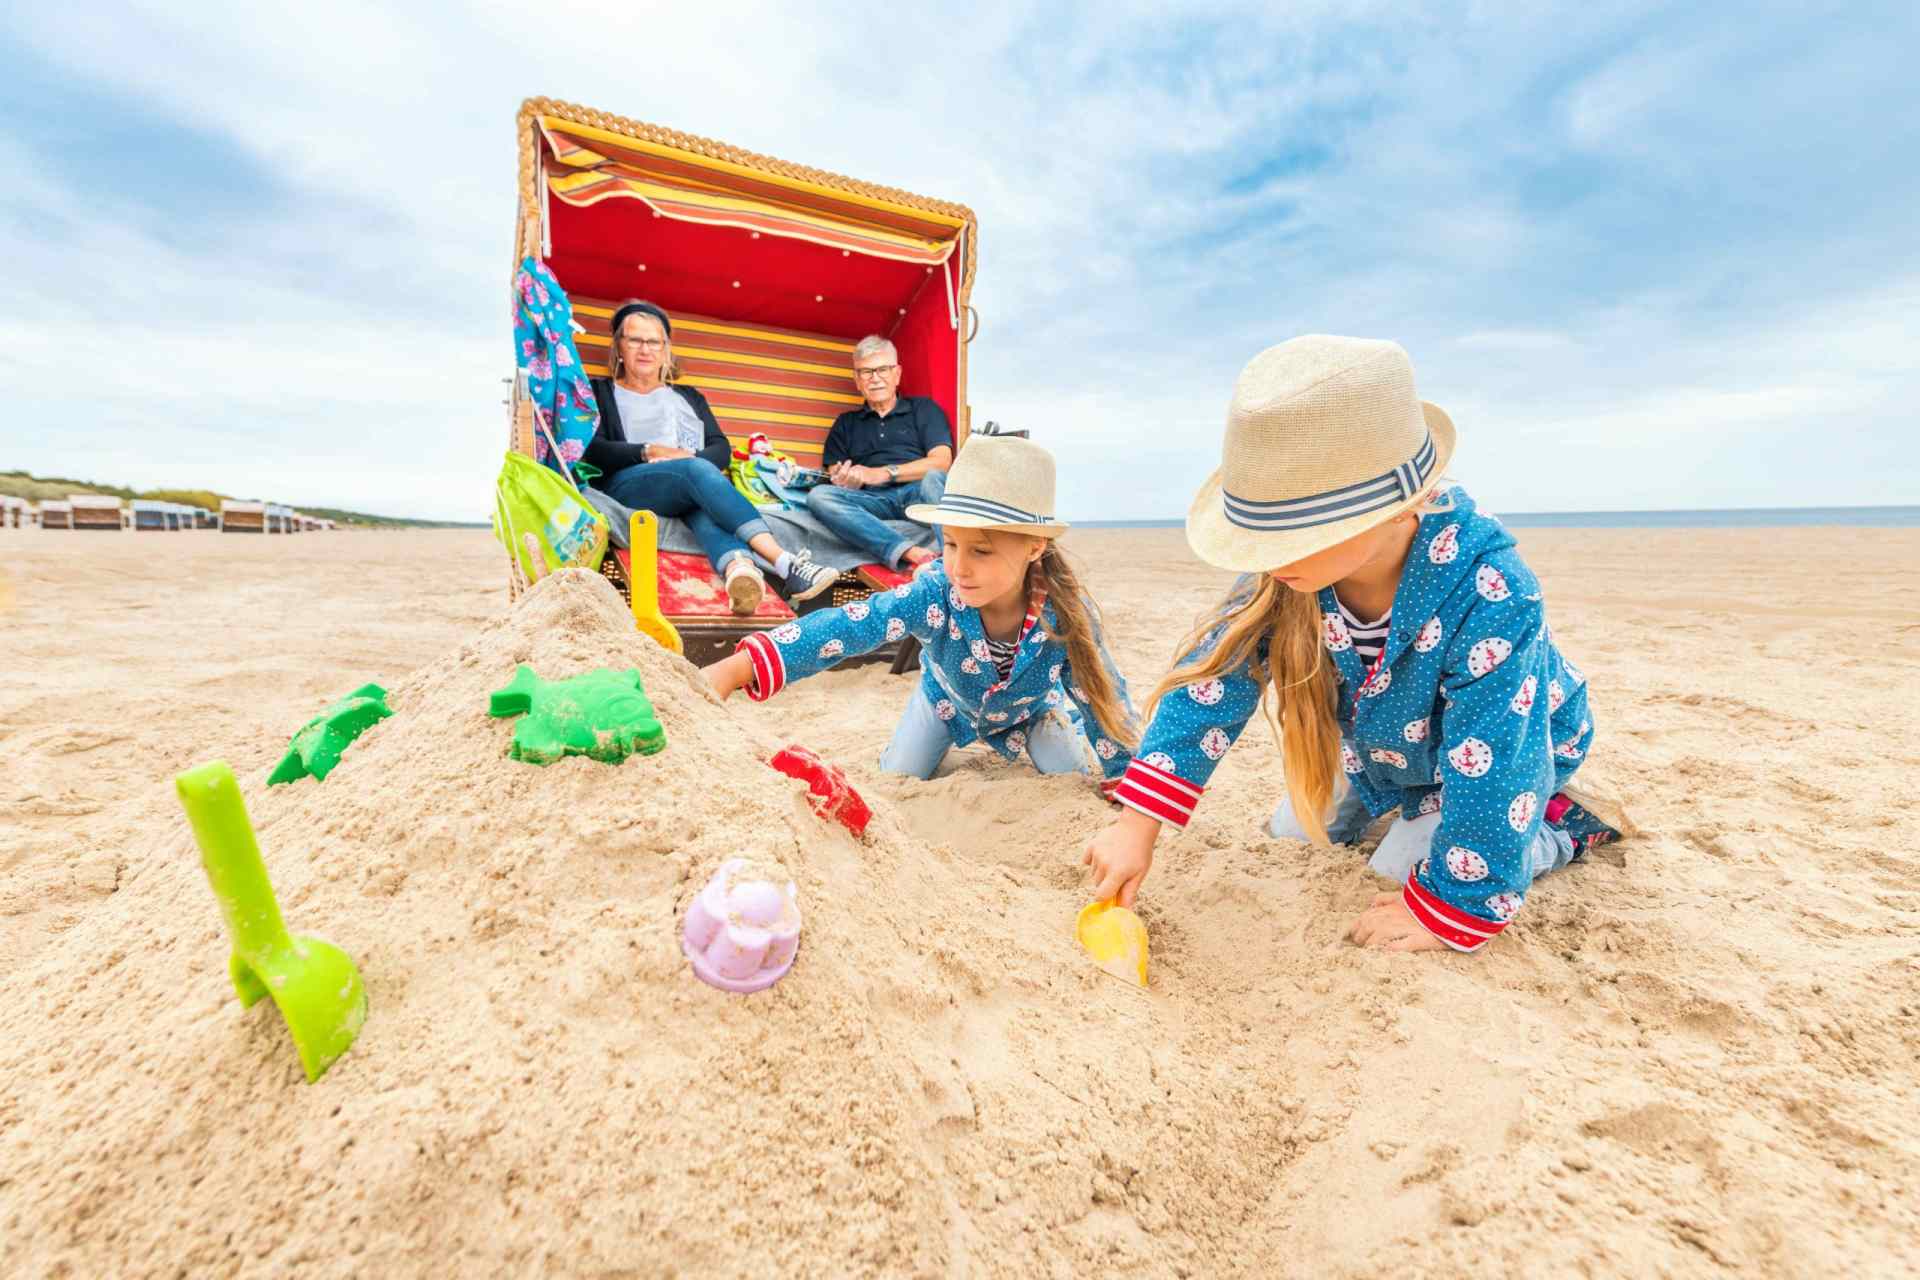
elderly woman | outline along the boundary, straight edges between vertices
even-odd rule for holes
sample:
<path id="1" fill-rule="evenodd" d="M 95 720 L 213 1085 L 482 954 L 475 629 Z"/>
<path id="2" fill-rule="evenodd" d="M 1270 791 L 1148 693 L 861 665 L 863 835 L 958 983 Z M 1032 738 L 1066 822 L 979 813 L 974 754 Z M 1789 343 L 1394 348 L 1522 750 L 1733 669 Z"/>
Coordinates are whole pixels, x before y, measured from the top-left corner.
<path id="1" fill-rule="evenodd" d="M 763 600 L 764 582 L 748 551 L 749 546 L 771 563 L 791 599 L 806 600 L 828 589 L 838 576 L 834 570 L 814 563 L 806 549 L 788 553 L 753 507 L 732 485 L 725 473 L 731 447 L 701 392 L 677 383 L 669 315 L 651 303 L 635 300 L 618 307 L 611 322 L 610 377 L 592 379 L 601 422 L 583 458 L 601 471 L 597 486 L 625 506 L 685 519 L 711 563 L 722 574 L 734 613 L 750 615 Z"/>

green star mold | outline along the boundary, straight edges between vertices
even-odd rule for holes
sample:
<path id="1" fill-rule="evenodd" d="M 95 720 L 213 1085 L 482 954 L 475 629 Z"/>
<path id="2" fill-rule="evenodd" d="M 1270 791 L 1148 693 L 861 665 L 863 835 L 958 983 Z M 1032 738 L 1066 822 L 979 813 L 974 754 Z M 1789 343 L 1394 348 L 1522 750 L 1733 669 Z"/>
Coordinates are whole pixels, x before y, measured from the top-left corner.
<path id="1" fill-rule="evenodd" d="M 268 778 L 268 785 L 292 782 L 308 775 L 322 781 L 338 763 L 344 750 L 369 727 L 393 713 L 386 703 L 386 691 L 378 684 L 367 684 L 356 690 L 311 720 L 293 735 L 288 751 Z"/>

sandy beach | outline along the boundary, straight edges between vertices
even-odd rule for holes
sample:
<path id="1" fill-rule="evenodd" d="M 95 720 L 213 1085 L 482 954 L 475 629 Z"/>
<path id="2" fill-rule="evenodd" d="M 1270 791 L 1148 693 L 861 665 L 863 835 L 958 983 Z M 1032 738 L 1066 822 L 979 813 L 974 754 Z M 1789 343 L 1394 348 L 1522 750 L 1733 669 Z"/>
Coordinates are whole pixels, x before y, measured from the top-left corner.
<path id="1" fill-rule="evenodd" d="M 1380 884 L 1359 852 L 1267 839 L 1260 826 L 1281 792 L 1271 735 L 1257 725 L 1227 758 L 1190 830 L 1164 842 L 1140 903 L 1154 946 L 1149 992 L 1097 973 L 1072 943 L 1083 839 L 1110 815 L 1088 782 L 1036 776 L 974 749 L 929 783 L 882 777 L 874 765 L 910 685 L 877 666 L 825 674 L 765 705 L 712 703 L 691 668 L 634 634 L 603 582 L 563 577 L 508 608 L 501 552 L 484 531 L 245 536 L 0 532 L 0 990 L 0 1272 L 21 1277 L 456 1275 L 1365 1276 L 1392 1274 L 1896 1276 L 1920 1266 L 1920 860 L 1906 808 L 1920 763 L 1920 529 L 1519 530 L 1559 643 L 1590 677 L 1599 738 L 1585 775 L 1628 798 L 1644 835 L 1540 882 L 1518 921 L 1482 955 L 1394 956 L 1355 949 L 1341 935 Z M 370 1020 L 352 1052 L 309 1087 L 270 1005 L 242 1011 L 227 981 L 225 935 L 170 782 L 174 772 L 218 757 L 239 775 L 290 925 L 344 947 L 368 983 Z M 667 751 L 612 767 L 577 758 L 539 769 L 504 758 L 511 727 L 484 709 L 521 661 L 556 675 L 600 665 L 639 668 L 669 736 Z M 726 996 L 691 979 L 677 941 L 684 906 L 721 860 L 746 853 L 782 862 L 797 882 L 807 925 L 793 974 L 761 996 Z M 1071 534 L 1137 694 L 1227 578 L 1192 561 L 1178 529 Z M 327 703 L 369 680 L 389 688 L 393 710 L 322 784 L 264 785 L 291 732 Z M 791 741 L 842 763 L 877 812 L 864 843 L 822 823 L 761 759 Z"/>

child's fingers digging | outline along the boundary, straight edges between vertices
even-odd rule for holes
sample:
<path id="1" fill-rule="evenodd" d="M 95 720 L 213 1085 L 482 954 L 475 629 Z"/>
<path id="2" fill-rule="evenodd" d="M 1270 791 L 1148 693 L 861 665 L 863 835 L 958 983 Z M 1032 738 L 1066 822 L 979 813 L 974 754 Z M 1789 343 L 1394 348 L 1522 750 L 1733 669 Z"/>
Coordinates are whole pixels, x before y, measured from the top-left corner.
<path id="1" fill-rule="evenodd" d="M 1388 935 L 1388 930 L 1394 922 L 1391 907 L 1398 900 L 1391 895 L 1378 895 L 1370 907 L 1361 913 L 1349 931 L 1348 936 L 1356 944 L 1364 946 L 1376 945 Z"/>
<path id="2" fill-rule="evenodd" d="M 1356 944 L 1391 951 L 1419 951 L 1436 949 L 1445 946 L 1417 922 L 1398 895 L 1383 894 L 1376 897 L 1374 904 L 1357 919 L 1348 935 Z"/>

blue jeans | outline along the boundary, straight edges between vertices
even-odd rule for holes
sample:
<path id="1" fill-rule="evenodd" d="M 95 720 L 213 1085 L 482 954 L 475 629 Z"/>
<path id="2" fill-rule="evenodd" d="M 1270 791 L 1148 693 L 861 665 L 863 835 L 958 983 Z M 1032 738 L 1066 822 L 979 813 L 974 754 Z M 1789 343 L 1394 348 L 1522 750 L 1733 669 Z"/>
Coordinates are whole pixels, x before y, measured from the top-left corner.
<path id="1" fill-rule="evenodd" d="M 918 503 L 937 504 L 943 496 L 947 477 L 945 471 L 931 470 L 919 480 L 893 485 L 852 489 L 823 484 L 808 491 L 807 509 L 842 541 L 892 568 L 898 568 L 904 555 L 916 542 L 901 537 L 883 523 L 883 519 L 906 520 L 905 507 Z M 937 546 L 941 537 L 938 526 L 933 527 Z"/>
<path id="2" fill-rule="evenodd" d="M 1440 812 L 1415 816 L 1397 815 L 1368 862 L 1375 873 L 1403 884 L 1431 850 L 1432 839 L 1442 818 Z M 1343 781 L 1336 783 L 1337 797 L 1326 825 L 1329 840 L 1338 845 L 1358 840 L 1372 820 L 1357 791 Z M 1573 842 L 1567 834 L 1542 822 L 1529 849 L 1534 878 L 1567 865 L 1573 858 Z M 1268 823 L 1268 833 L 1276 838 L 1310 839 L 1293 812 L 1290 796 L 1284 797 Z"/>
<path id="3" fill-rule="evenodd" d="M 945 725 L 928 702 L 923 686 L 917 685 L 880 761 L 881 771 L 930 779 L 951 748 L 952 740 Z M 1038 773 L 1053 774 L 1085 771 L 1089 767 L 1085 738 L 1055 711 L 1031 721 L 1026 726 L 1028 755 Z"/>
<path id="4" fill-rule="evenodd" d="M 747 540 L 770 531 L 768 524 L 718 469 L 704 458 L 667 459 L 624 468 L 607 477 L 598 487 L 626 507 L 684 519 L 715 569 L 723 572 L 731 559 L 748 555 Z"/>

